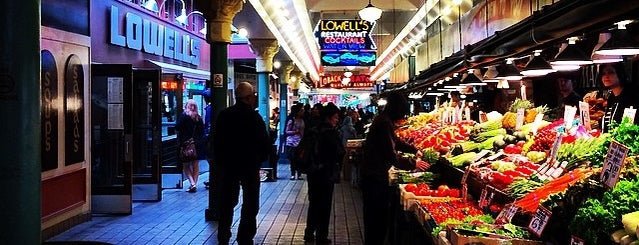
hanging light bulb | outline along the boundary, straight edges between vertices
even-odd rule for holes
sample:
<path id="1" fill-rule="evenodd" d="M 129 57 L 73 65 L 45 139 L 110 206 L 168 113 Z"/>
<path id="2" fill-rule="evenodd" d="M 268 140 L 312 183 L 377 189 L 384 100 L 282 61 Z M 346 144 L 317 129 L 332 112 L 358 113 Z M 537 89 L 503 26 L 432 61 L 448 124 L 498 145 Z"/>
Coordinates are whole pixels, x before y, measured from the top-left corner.
<path id="1" fill-rule="evenodd" d="M 514 64 L 514 58 L 507 58 L 506 60 L 506 64 L 501 67 L 502 68 L 498 73 L 497 77 L 495 77 L 495 79 L 504 80 L 521 80 L 523 77 L 519 70 L 517 68 Z"/>
<path id="2" fill-rule="evenodd" d="M 610 33 L 600 33 L 599 35 L 598 42 L 593 50 L 591 57 L 591 60 L 595 63 L 599 64 L 600 63 L 611 63 L 623 61 L 623 59 L 621 55 L 606 55 L 598 54 L 596 51 L 600 49 L 603 45 L 607 41 L 610 39 L 611 35 Z"/>
<path id="3" fill-rule="evenodd" d="M 603 44 L 599 50 L 595 51 L 595 53 L 605 55 L 634 55 L 639 54 L 639 44 L 635 41 L 627 30 L 626 25 L 633 21 L 622 21 L 617 23 L 618 29 L 612 35 L 610 39 Z"/>
<path id="4" fill-rule="evenodd" d="M 550 63 L 550 64 L 554 66 L 569 65 L 588 65 L 593 63 L 587 55 L 580 49 L 576 46 L 576 42 L 579 37 L 570 37 L 567 44 L 563 43 L 558 53 Z"/>
<path id="5" fill-rule="evenodd" d="M 543 76 L 556 71 L 556 70 L 553 69 L 551 65 L 540 56 L 541 52 L 541 50 L 535 50 L 533 55 L 525 67 L 521 72 L 524 76 Z"/>
<path id="6" fill-rule="evenodd" d="M 371 22 L 375 22 L 376 21 L 381 17 L 382 11 L 382 10 L 372 5 L 371 0 L 369 0 L 369 2 L 367 6 L 359 11 L 358 13 L 360 18 L 367 21 Z"/>

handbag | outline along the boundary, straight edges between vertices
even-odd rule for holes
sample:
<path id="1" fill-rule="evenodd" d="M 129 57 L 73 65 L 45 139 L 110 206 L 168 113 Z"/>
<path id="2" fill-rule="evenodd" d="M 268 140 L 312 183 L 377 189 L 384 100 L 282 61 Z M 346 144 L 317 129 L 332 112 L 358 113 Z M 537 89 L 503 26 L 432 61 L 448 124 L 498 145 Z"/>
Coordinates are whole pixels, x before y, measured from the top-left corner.
<path id="1" fill-rule="evenodd" d="M 195 144 L 195 141 L 193 137 L 191 137 L 180 145 L 179 154 L 179 160 L 182 162 L 190 162 L 196 160 L 197 160 L 197 152 Z M 193 136 L 194 136 L 195 132 L 195 126 L 194 124 Z"/>

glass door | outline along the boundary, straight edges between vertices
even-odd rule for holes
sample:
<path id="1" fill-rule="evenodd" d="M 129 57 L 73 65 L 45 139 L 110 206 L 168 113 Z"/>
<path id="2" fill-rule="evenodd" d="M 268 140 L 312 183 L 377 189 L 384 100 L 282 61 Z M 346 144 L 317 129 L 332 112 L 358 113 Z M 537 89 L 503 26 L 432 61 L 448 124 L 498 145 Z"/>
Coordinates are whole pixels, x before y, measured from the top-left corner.
<path id="1" fill-rule="evenodd" d="M 162 189 L 160 174 L 160 167 L 161 126 L 160 82 L 160 70 L 139 70 L 137 69 L 133 71 L 133 78 L 131 103 L 132 109 L 132 154 L 132 168 L 133 188 L 132 192 L 134 201 L 160 201 L 162 197 L 161 193 Z"/>
<path id="2" fill-rule="evenodd" d="M 131 99 L 132 65 L 128 64 L 91 64 L 91 130 L 92 136 L 91 149 L 92 153 L 91 166 L 91 213 L 122 214 L 132 214 L 132 150 Z"/>

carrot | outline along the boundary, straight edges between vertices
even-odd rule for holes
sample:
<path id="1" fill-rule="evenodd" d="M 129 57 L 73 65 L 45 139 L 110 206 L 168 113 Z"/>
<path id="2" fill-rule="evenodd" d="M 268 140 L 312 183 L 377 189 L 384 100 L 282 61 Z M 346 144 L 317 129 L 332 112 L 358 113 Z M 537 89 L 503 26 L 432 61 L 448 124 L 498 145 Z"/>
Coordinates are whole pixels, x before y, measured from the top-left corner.
<path id="1" fill-rule="evenodd" d="M 524 212 L 534 212 L 538 207 L 540 202 L 545 199 L 552 194 L 564 191 L 570 186 L 581 180 L 582 180 L 594 173 L 594 170 L 590 169 L 576 169 L 574 170 L 546 183 L 545 185 L 529 193 L 525 196 L 515 202 L 514 205 L 521 208 Z"/>

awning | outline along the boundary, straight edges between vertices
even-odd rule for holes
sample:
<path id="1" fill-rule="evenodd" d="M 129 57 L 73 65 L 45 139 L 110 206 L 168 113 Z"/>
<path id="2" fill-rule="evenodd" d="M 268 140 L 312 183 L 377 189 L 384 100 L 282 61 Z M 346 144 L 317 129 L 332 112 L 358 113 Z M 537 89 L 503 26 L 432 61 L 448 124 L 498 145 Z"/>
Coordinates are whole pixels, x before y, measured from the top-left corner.
<path id="1" fill-rule="evenodd" d="M 163 73 L 181 73 L 185 77 L 194 79 L 205 80 L 210 80 L 211 75 L 209 71 L 195 69 L 172 64 L 165 63 L 157 61 L 149 60 L 145 60 L 153 66 L 161 67 Z"/>

